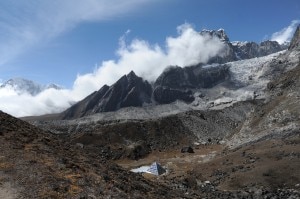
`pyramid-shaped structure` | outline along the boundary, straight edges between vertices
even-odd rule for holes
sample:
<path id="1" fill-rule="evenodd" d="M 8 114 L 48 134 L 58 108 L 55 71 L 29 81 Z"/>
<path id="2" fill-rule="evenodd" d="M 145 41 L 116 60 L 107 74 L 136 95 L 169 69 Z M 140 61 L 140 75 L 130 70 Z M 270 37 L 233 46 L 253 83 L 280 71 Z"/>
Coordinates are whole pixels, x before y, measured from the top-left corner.
<path id="1" fill-rule="evenodd" d="M 155 162 L 153 163 L 152 163 L 150 167 L 147 171 L 148 172 L 154 175 L 160 175 L 166 172 L 166 171 L 159 163 Z"/>

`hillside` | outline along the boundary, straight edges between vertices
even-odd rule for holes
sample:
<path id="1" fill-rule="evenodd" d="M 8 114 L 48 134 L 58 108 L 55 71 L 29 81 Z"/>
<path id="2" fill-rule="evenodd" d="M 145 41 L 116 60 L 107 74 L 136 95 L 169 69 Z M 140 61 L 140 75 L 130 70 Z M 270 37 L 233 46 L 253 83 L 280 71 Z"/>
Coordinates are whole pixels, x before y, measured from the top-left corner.
<path id="1" fill-rule="evenodd" d="M 0 191 L 1 198 L 89 198 L 126 197 L 130 196 L 134 198 L 157 198 L 164 195 L 170 198 L 180 197 L 183 193 L 172 190 L 164 185 L 145 180 L 142 176 L 126 171 L 103 157 L 98 152 L 102 148 L 91 148 L 83 149 L 79 146 L 73 145 L 68 142 L 66 137 L 53 135 L 49 132 L 45 132 L 27 123 L 1 112 L 0 113 Z"/>

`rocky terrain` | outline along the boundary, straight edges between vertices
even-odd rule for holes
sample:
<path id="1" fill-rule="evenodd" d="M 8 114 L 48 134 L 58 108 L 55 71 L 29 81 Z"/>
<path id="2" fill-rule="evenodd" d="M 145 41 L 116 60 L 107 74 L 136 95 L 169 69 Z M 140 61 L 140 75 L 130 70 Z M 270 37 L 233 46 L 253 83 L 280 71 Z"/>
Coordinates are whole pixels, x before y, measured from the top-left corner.
<path id="1" fill-rule="evenodd" d="M 45 132 L 27 123 L 1 112 L 0 113 L 0 194 L 1 198 L 104 198 L 125 198 L 129 197 L 138 198 L 157 198 L 161 197 L 172 198 L 179 198 L 184 194 L 179 190 L 174 190 L 167 186 L 146 180 L 140 175 L 132 173 L 121 168 L 108 160 L 100 154 L 101 148 L 88 148 L 83 149 L 68 142 L 66 137 L 54 135 L 49 132 Z"/>
<path id="2" fill-rule="evenodd" d="M 288 50 L 259 58 L 206 65 L 201 64 L 184 68 L 172 67 L 163 73 L 152 85 L 136 76 L 133 72 L 123 77 L 114 85 L 104 87 L 61 114 L 36 117 L 22 118 L 32 124 L 25 122 L 0 112 L 0 196 L 4 198 L 300 198 L 300 85 L 300 52 L 299 45 L 300 37 L 298 28 Z M 150 164 L 155 161 L 161 163 L 168 173 L 160 176 L 154 176 L 146 173 L 138 174 L 129 170 Z M 226 34 L 221 31 L 201 33 L 218 37 L 229 44 Z M 99 113 L 95 110 L 111 107 L 115 111 Z M 184 147 L 191 147 L 194 153 L 181 153 Z M 134 103 L 141 107 L 131 107 L 121 106 L 127 102 Z M 263 46 L 270 44 L 259 44 Z"/>

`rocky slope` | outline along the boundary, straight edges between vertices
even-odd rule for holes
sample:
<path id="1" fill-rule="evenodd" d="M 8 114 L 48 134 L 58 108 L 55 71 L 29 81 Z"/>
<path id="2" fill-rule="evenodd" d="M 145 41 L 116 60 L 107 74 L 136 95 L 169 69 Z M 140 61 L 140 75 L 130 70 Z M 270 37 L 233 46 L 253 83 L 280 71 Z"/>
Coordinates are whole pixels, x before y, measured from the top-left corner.
<path id="1" fill-rule="evenodd" d="M 48 132 L 45 132 L 27 123 L 0 112 L 0 196 L 4 196 L 4 198 L 106 198 L 117 198 L 121 197 L 126 198 L 179 198 L 185 194 L 179 190 L 173 190 L 169 187 L 165 185 L 152 182 L 145 179 L 140 175 L 126 171 L 108 160 L 100 154 L 101 148 L 83 148 L 70 144 L 67 137 L 54 135 Z"/>

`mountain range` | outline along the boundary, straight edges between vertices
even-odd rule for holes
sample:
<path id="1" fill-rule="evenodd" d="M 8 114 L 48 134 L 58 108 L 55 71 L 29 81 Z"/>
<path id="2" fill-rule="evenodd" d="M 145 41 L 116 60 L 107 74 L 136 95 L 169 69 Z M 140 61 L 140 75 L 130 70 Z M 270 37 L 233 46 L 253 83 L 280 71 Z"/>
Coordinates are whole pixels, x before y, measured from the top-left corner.
<path id="1" fill-rule="evenodd" d="M 125 107 L 138 107 L 161 104 L 168 104 L 179 100 L 188 103 L 192 103 L 197 97 L 201 89 L 211 88 L 223 82 L 230 81 L 231 72 L 225 63 L 265 56 L 274 53 L 287 49 L 287 44 L 281 45 L 274 41 L 265 41 L 258 44 L 254 42 L 231 42 L 223 29 L 216 30 L 218 31 L 202 30 L 199 34 L 212 39 L 217 39 L 224 43 L 225 48 L 221 54 L 211 58 L 207 64 L 216 64 L 212 67 L 207 67 L 202 63 L 192 66 L 178 67 L 180 66 L 169 66 L 152 84 L 139 77 L 132 71 L 128 74 L 120 78 L 117 82 L 110 86 L 105 85 L 101 88 L 68 109 L 61 114 L 59 118 L 66 119 L 72 119 L 103 112 L 115 111 Z"/>
<path id="2" fill-rule="evenodd" d="M 26 93 L 31 95 L 34 96 L 38 94 L 47 89 L 57 89 L 57 90 L 61 89 L 61 87 L 55 84 L 51 84 L 45 85 L 40 84 L 31 80 L 26 79 L 22 78 L 13 78 L 6 81 L 2 84 L 0 85 L 0 89 L 3 88 L 13 89 L 16 93 L 21 94 Z"/>

